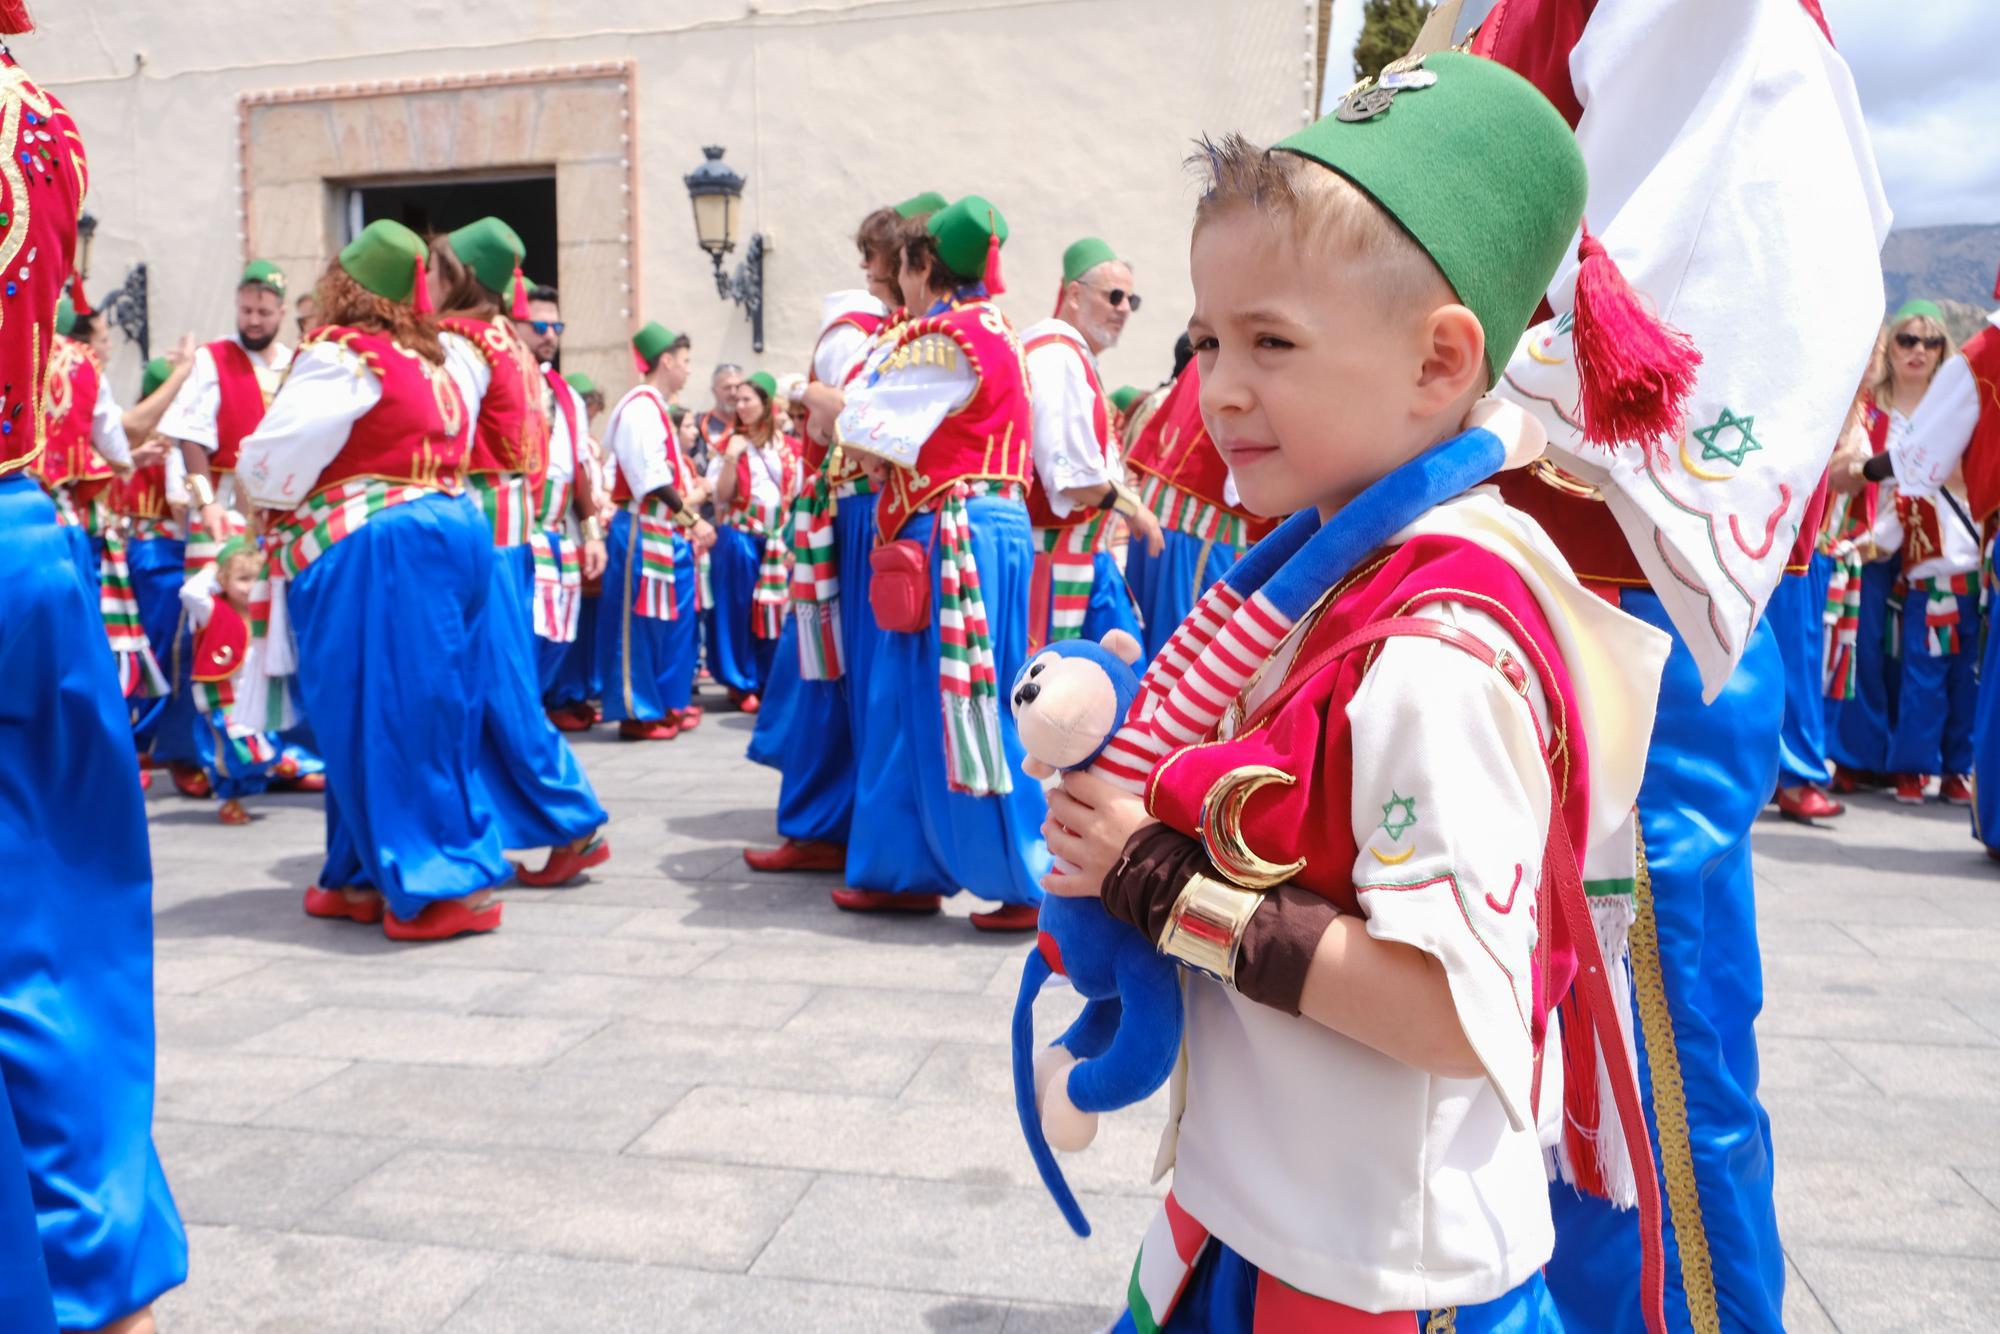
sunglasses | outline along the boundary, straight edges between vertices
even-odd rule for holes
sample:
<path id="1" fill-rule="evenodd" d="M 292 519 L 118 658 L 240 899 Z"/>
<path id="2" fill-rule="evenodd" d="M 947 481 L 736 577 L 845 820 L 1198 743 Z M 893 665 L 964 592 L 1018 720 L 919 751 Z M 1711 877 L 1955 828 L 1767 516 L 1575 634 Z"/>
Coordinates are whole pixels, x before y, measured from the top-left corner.
<path id="1" fill-rule="evenodd" d="M 1134 314 L 1138 313 L 1141 307 L 1142 299 L 1140 295 L 1128 292 L 1122 288 L 1104 289 L 1086 283 L 1082 285 L 1104 296 L 1110 305 L 1114 308 L 1124 305 Z"/>
<path id="2" fill-rule="evenodd" d="M 530 322 L 530 326 L 537 335 L 547 335 L 552 333 L 558 336 L 562 335 L 566 327 L 563 321 L 553 321 L 535 320 Z"/>
<path id="3" fill-rule="evenodd" d="M 1902 332 L 1895 335 L 1895 344 L 1903 350 L 1912 350 L 1920 345 L 1931 351 L 1942 352 L 1947 345 L 1947 339 L 1941 336 L 1921 336 L 1907 332 Z"/>

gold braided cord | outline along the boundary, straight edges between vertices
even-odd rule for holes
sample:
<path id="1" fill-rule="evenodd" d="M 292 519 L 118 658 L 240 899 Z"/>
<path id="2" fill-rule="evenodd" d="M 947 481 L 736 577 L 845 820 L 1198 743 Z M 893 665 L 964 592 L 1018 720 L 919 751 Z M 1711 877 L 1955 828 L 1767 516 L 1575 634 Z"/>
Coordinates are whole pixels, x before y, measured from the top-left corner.
<path id="1" fill-rule="evenodd" d="M 1644 1034 L 1667 1200 L 1678 1247 L 1682 1280 L 1694 1334 L 1720 1334 L 1721 1327 L 1708 1241 L 1703 1223 L 1688 1122 L 1686 1094 L 1660 960 L 1658 927 L 1642 830 L 1636 833 L 1636 919 L 1629 938 L 1636 1013 Z"/>

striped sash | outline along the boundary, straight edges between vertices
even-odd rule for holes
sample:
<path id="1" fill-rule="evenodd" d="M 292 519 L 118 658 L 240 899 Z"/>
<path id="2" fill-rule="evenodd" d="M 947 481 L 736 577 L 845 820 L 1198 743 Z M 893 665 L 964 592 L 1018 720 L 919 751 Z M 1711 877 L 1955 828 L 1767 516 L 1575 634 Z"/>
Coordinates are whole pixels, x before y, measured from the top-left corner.
<path id="1" fill-rule="evenodd" d="M 1822 612 L 1823 630 L 1822 680 L 1824 697 L 1838 701 L 1855 697 L 1858 686 L 1857 650 L 1862 583 L 1862 559 L 1851 542 L 1840 542 L 1829 554 L 1834 563 Z"/>
<path id="2" fill-rule="evenodd" d="M 437 487 L 357 477 L 322 490 L 272 524 L 268 534 L 276 569 L 289 578 L 295 578 L 335 544 L 358 531 L 383 510 L 433 494 L 447 494 Z M 193 541 L 188 548 L 192 559 Z"/>
<path id="3" fill-rule="evenodd" d="M 130 578 L 126 537 L 120 525 L 113 523 L 104 532 L 105 547 L 100 588 L 100 606 L 110 646 L 118 668 L 122 694 L 127 698 L 153 699 L 168 694 L 168 685 L 144 632 Z"/>
<path id="4" fill-rule="evenodd" d="M 674 621 L 681 615 L 674 578 L 676 523 L 663 499 L 653 498 L 639 503 L 634 507 L 632 532 L 628 544 L 628 561 L 638 569 L 638 584 L 633 603 L 634 614 L 650 619 Z"/>
<path id="5" fill-rule="evenodd" d="M 1912 591 L 1924 594 L 1925 636 L 1929 656 L 1936 657 L 1957 655 L 1962 647 L 1960 597 L 1973 592 L 1975 576 L 1969 572 L 1912 580 Z"/>
<path id="6" fill-rule="evenodd" d="M 1109 517 L 1100 513 L 1084 524 L 1036 530 L 1042 548 L 1037 570 L 1038 584 L 1046 569 L 1048 594 L 1048 638 L 1049 642 L 1075 638 L 1081 634 L 1095 582 L 1095 560 Z"/>
<path id="7" fill-rule="evenodd" d="M 475 500 L 491 525 L 495 548 L 505 549 L 520 545 L 527 541 L 532 530 L 533 510 L 526 479 L 518 475 L 479 473 L 465 477 L 466 490 Z"/>
<path id="8" fill-rule="evenodd" d="M 538 529 L 527 542 L 533 562 L 532 615 L 534 634 L 557 644 L 573 642 L 576 637 L 581 605 L 581 577 L 577 545 L 550 532 Z"/>
<path id="9" fill-rule="evenodd" d="M 1164 531 L 1178 532 L 1204 542 L 1211 541 L 1241 549 L 1246 542 L 1245 521 L 1241 516 L 1180 489 L 1156 474 L 1143 473 L 1140 488 L 1141 501 L 1159 520 Z"/>

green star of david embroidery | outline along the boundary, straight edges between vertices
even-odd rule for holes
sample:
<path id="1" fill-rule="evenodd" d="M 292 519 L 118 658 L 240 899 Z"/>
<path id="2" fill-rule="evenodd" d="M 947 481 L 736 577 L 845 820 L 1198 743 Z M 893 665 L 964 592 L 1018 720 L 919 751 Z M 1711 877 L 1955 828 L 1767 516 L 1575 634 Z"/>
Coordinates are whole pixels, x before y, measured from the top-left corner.
<path id="1" fill-rule="evenodd" d="M 1713 425 L 1693 431 L 1694 436 L 1703 446 L 1702 458 L 1706 460 L 1719 459 L 1740 467 L 1748 453 L 1763 448 L 1752 433 L 1754 416 L 1739 417 L 1725 406 L 1720 417 Z M 1738 439 L 1734 449 L 1724 448 L 1716 442 L 1722 432 L 1733 427 L 1738 433 Z"/>
<path id="2" fill-rule="evenodd" d="M 1405 797 L 1392 791 L 1392 798 L 1383 804 L 1384 819 L 1380 827 L 1394 840 L 1399 840 L 1417 821 L 1414 797 Z"/>

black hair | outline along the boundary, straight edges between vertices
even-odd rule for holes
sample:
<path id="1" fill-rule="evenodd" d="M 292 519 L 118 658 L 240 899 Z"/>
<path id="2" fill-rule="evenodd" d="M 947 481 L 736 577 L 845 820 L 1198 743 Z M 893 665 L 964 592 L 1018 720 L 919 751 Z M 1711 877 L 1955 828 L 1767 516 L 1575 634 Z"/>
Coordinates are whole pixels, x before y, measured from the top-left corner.
<path id="1" fill-rule="evenodd" d="M 527 300 L 531 302 L 544 302 L 552 304 L 560 304 L 559 292 L 555 287 L 542 285 L 531 285 L 527 293 Z"/>
<path id="2" fill-rule="evenodd" d="M 1177 337 L 1174 347 L 1174 360 L 1173 379 L 1178 380 L 1193 356 L 1193 349 L 1190 335 L 1184 331 Z"/>

